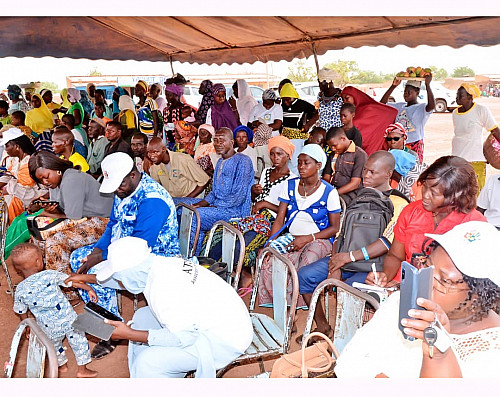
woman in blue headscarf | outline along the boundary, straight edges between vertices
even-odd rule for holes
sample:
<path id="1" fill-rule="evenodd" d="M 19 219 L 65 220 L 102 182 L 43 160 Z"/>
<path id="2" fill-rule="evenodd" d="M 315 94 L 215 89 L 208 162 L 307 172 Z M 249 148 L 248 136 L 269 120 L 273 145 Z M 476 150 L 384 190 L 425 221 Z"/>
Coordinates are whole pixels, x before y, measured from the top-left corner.
<path id="1" fill-rule="evenodd" d="M 233 130 L 233 134 L 235 143 L 235 147 L 237 151 L 248 156 L 252 161 L 254 171 L 256 180 L 259 180 L 260 176 L 261 175 L 257 175 L 257 153 L 252 144 L 253 136 L 254 135 L 252 129 L 244 125 L 240 125 Z"/>
<path id="2" fill-rule="evenodd" d="M 395 168 L 391 180 L 391 187 L 399 191 L 412 201 L 414 201 L 422 199 L 422 187 L 416 183 L 420 175 L 428 166 L 424 163 L 421 164 L 416 156 L 406 151 L 397 149 L 392 149 L 388 151 L 395 157 Z"/>

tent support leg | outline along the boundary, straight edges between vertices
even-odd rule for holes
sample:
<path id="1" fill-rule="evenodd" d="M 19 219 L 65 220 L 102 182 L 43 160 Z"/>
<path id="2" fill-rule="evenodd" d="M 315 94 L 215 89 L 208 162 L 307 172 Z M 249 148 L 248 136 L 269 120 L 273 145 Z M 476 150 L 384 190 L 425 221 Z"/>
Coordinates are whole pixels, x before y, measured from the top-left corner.
<path id="1" fill-rule="evenodd" d="M 320 69 L 318 59 L 316 47 L 315 42 L 311 42 L 312 46 L 313 54 L 315 62 L 317 73 L 319 74 Z"/>
<path id="2" fill-rule="evenodd" d="M 175 75 L 173 65 L 173 61 L 172 56 L 169 56 L 170 66 L 171 66 L 172 76 L 174 76 Z"/>

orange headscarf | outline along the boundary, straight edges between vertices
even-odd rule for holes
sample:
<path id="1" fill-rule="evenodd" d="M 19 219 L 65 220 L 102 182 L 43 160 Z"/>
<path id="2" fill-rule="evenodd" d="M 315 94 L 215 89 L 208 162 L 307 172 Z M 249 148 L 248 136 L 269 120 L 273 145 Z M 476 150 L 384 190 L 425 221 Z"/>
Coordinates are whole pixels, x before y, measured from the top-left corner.
<path id="1" fill-rule="evenodd" d="M 281 136 L 276 136 L 271 138 L 268 143 L 268 149 L 270 154 L 271 149 L 275 147 L 278 147 L 285 151 L 288 155 L 291 160 L 293 153 L 295 149 L 295 147 L 291 140 L 284 136 L 279 135 Z"/>

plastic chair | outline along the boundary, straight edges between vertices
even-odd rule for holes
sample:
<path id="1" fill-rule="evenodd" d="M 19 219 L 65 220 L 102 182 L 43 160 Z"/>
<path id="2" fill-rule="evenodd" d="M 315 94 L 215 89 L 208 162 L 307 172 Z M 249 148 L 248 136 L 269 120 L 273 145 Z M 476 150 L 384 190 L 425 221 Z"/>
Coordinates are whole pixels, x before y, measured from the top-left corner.
<path id="1" fill-rule="evenodd" d="M 228 270 L 227 282 L 232 285 L 235 290 L 237 290 L 240 276 L 243 265 L 246 245 L 243 235 L 237 228 L 224 221 L 216 221 L 213 225 L 209 233 L 209 235 L 204 252 L 200 256 L 208 257 L 209 255 L 214 235 L 218 227 L 222 227 L 222 254 L 221 261 L 227 264 L 227 272 Z M 234 267 L 236 243 L 237 238 L 239 241 L 239 255 L 235 271 L 233 272 Z"/>
<path id="2" fill-rule="evenodd" d="M 299 291 L 298 286 L 298 277 L 294 265 L 286 258 L 270 247 L 263 249 L 257 260 L 257 279 L 253 289 L 249 310 L 254 332 L 253 340 L 246 352 L 226 367 L 218 371 L 217 377 L 222 377 L 226 371 L 237 365 L 258 361 L 262 372 L 265 372 L 263 360 L 277 357 L 288 352 L 292 328 L 294 321 Z M 260 275 L 263 262 L 267 256 L 272 264 L 273 300 L 273 318 L 264 314 L 254 313 Z M 287 282 L 290 276 L 292 283 L 292 297 L 289 310 L 287 305 L 286 292 Z"/>
<path id="3" fill-rule="evenodd" d="M 6 292 L 10 294 L 14 297 L 14 294 L 16 285 L 13 284 L 5 258 L 6 234 L 8 226 L 8 208 L 6 202 L 2 194 L 0 198 L 0 259 L 1 263 L 4 270 L 9 288 L 9 291 Z"/>
<path id="4" fill-rule="evenodd" d="M 190 205 L 184 203 L 180 203 L 176 205 L 176 209 L 181 208 L 181 212 L 179 228 L 179 234 L 178 232 L 180 247 L 181 255 L 186 258 L 192 257 L 194 253 L 200 232 L 201 223 L 201 219 L 199 213 L 196 208 Z M 196 231 L 193 239 L 191 239 L 191 228 L 193 220 L 193 217 L 196 217 Z M 192 247 L 190 245 L 192 240 Z"/>
<path id="5" fill-rule="evenodd" d="M 4 370 L 4 377 L 11 378 L 15 363 L 20 340 L 26 327 L 30 327 L 29 343 L 26 364 L 26 378 L 43 378 L 45 373 L 45 367 L 46 357 L 48 360 L 48 365 L 47 378 L 58 378 L 58 365 L 56 353 L 54 345 L 40 328 L 34 319 L 29 318 L 22 321 L 17 328 L 12 339 L 9 360 L 5 363 Z"/>
<path id="6" fill-rule="evenodd" d="M 316 288 L 313 293 L 303 336 L 304 340 L 311 331 L 314 315 L 318 298 L 322 292 L 326 291 L 329 287 L 334 286 L 336 293 L 336 317 L 333 341 L 335 346 L 340 353 L 354 335 L 357 329 L 361 327 L 364 323 L 364 319 L 365 309 L 377 310 L 379 307 L 379 302 L 373 297 L 350 286 L 339 280 L 333 279 L 327 279 L 320 283 Z M 325 310 L 328 318 L 328 309 Z M 367 307 L 367 302 L 372 308 Z"/>

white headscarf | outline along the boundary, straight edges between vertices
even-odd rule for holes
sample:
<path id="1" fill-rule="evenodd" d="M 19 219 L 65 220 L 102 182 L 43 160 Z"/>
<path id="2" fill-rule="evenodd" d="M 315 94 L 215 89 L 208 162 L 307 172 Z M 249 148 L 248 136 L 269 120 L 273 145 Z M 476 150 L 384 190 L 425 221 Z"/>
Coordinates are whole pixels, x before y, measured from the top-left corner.
<path id="1" fill-rule="evenodd" d="M 238 89 L 237 109 L 240 119 L 241 124 L 246 126 L 249 120 L 250 113 L 257 104 L 257 101 L 253 97 L 249 86 L 247 82 L 243 79 L 236 80 Z"/>

